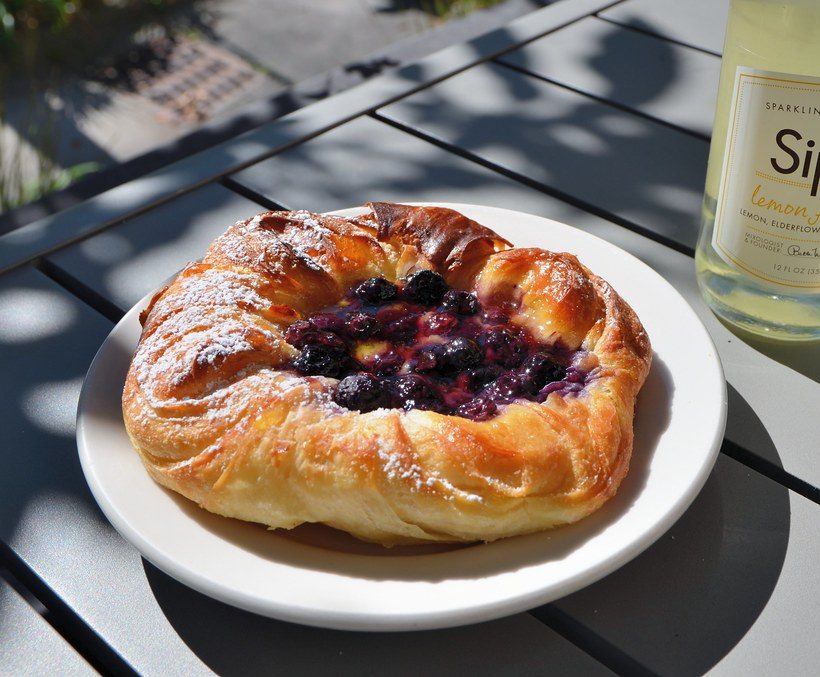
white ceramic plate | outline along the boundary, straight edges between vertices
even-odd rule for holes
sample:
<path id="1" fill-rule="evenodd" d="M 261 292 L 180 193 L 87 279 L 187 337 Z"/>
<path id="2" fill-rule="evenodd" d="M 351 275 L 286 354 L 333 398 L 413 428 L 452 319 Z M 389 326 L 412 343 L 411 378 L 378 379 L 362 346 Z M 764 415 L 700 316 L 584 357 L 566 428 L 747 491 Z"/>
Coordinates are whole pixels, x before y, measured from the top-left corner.
<path id="1" fill-rule="evenodd" d="M 699 492 L 713 466 L 725 427 L 726 393 L 722 369 L 712 341 L 692 309 L 663 278 L 633 256 L 604 241 L 569 226 L 539 217 L 491 207 L 449 205 L 497 231 L 519 246 L 536 246 L 575 253 L 582 262 L 609 281 L 636 310 L 654 345 L 654 365 L 638 401 L 632 467 L 617 496 L 596 513 L 577 524 L 548 532 L 465 547 L 424 546 L 387 549 L 362 543 L 318 524 L 274 533 L 256 525 L 215 516 L 154 483 L 145 472 L 123 426 L 120 401 L 126 371 L 139 336 L 138 305 L 121 320 L 99 350 L 85 380 L 78 411 L 77 438 L 83 470 L 97 502 L 116 529 L 159 569 L 202 593 L 253 612 L 293 622 L 335 628 L 386 631 L 444 627 L 487 620 L 538 606 L 577 590 L 612 572 L 647 548 L 677 520 Z"/>

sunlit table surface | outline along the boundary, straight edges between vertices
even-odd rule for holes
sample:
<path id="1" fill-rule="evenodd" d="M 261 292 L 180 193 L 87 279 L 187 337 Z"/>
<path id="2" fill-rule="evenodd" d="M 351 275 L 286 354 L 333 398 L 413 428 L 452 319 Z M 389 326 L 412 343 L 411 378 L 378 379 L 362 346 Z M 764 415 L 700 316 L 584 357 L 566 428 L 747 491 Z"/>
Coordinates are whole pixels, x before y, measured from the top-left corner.
<path id="1" fill-rule="evenodd" d="M 693 258 L 727 7 L 727 0 L 561 0 L 465 45 L 451 47 L 112 190 L 56 215 L 0 237 L 0 342 L 2 346 L 0 518 L 0 673 L 283 674 L 662 674 L 820 674 L 820 386 L 818 345 L 784 346 L 734 334 L 715 319 L 697 294 Z M 408 633 L 366 633 L 324 630 L 264 618 L 212 600 L 163 574 L 117 534 L 96 506 L 79 467 L 74 425 L 79 389 L 93 356 L 118 319 L 152 289 L 202 252 L 228 224 L 268 208 L 304 208 L 322 212 L 377 199 L 488 204 L 543 215 L 581 228 L 632 253 L 667 278 L 699 314 L 720 353 L 729 387 L 728 426 L 716 466 L 699 496 L 680 520 L 647 551 L 590 587 L 525 613 L 466 627 Z"/>

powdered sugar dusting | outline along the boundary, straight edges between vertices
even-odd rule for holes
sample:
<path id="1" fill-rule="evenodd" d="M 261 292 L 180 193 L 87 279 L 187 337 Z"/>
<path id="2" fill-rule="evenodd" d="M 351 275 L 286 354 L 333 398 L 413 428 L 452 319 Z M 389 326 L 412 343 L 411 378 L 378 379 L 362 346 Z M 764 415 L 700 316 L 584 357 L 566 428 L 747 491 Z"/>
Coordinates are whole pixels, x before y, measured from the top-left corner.
<path id="1" fill-rule="evenodd" d="M 422 469 L 414 461 L 408 464 L 402 456 L 387 451 L 380 446 L 377 452 L 386 476 L 391 481 L 404 481 L 409 480 L 414 488 L 418 491 L 424 486 Z"/>
<path id="2" fill-rule="evenodd" d="M 470 493 L 459 489 L 447 480 L 439 477 L 429 477 L 426 483 L 428 487 L 433 487 L 438 486 L 446 491 L 452 496 L 454 495 L 465 501 L 472 503 L 483 503 L 484 498 L 479 495 Z M 448 500 L 452 500 L 452 498 L 448 498 Z"/>
<path id="3" fill-rule="evenodd" d="M 254 351 L 281 353 L 286 360 L 294 350 L 284 340 L 278 330 L 264 319 L 262 313 L 270 310 L 273 300 L 260 291 L 260 283 L 268 284 L 257 272 L 261 266 L 269 274 L 286 276 L 297 267 L 322 270 L 325 256 L 334 251 L 333 241 L 338 235 L 322 224 L 317 216 L 305 211 L 281 214 L 278 221 L 269 214 L 260 214 L 247 221 L 237 223 L 215 242 L 203 264 L 194 264 L 177 279 L 170 290 L 157 301 L 149 317 L 160 323 L 144 335 L 133 361 L 133 371 L 144 395 L 154 407 L 207 402 L 208 407 L 215 406 L 214 398 L 238 381 L 258 378 L 264 372 L 265 360 L 253 365 L 244 373 L 221 376 L 218 368 L 233 356 Z M 332 399 L 326 388 L 308 386 L 310 379 L 294 377 L 279 380 L 277 388 L 302 388 L 313 403 L 328 412 L 344 411 Z M 226 259 L 246 270 L 226 269 L 208 264 Z M 226 378 L 231 382 L 221 382 L 218 378 Z M 212 409 L 207 416 L 216 415 Z"/>
<path id="4" fill-rule="evenodd" d="M 331 257 L 339 254 L 334 242 L 338 235 L 317 221 L 314 216 L 308 212 L 300 211 L 291 214 L 291 218 L 299 222 L 301 226 L 287 229 L 281 234 L 281 239 L 289 244 L 299 256 L 313 262 L 326 270 L 331 268 L 330 263 Z"/>
<path id="5" fill-rule="evenodd" d="M 291 213 L 290 218 L 294 220 L 300 221 L 303 225 L 307 226 L 316 232 L 324 236 L 329 237 L 333 235 L 332 231 L 327 228 L 318 221 L 313 214 L 304 210 L 300 210 Z"/>
<path id="6" fill-rule="evenodd" d="M 161 328 L 142 342 L 133 360 L 133 367 L 136 378 L 147 394 L 154 392 L 159 384 L 168 383 L 174 386 L 180 386 L 191 376 L 195 367 L 213 366 L 226 358 L 240 353 L 253 351 L 254 347 L 249 338 L 250 328 L 234 319 L 225 319 L 214 332 L 212 326 L 201 327 L 202 321 L 195 312 L 183 312 L 168 318 Z M 255 330 L 274 347 L 282 340 L 271 332 Z"/>
<path id="7" fill-rule="evenodd" d="M 204 267 L 199 271 L 184 273 L 164 296 L 158 300 L 149 317 L 158 319 L 161 324 L 143 337 L 133 361 L 134 374 L 152 406 L 162 406 L 168 402 L 166 397 L 157 397 L 156 392 L 164 389 L 162 384 L 178 387 L 190 379 L 197 368 L 217 366 L 232 356 L 264 348 L 272 352 L 281 350 L 285 345 L 281 335 L 255 312 L 269 307 L 271 302 L 254 288 L 255 278 L 250 275 L 227 270 Z"/>
<path id="8" fill-rule="evenodd" d="M 196 353 L 195 363 L 199 365 L 215 365 L 221 360 L 231 355 L 243 352 L 248 352 L 253 350 L 253 346 L 248 342 L 243 334 L 221 333 L 215 336 L 209 337 L 209 343 Z"/>
<path id="9" fill-rule="evenodd" d="M 377 450 L 378 457 L 382 464 L 382 469 L 388 481 L 399 482 L 409 482 L 412 490 L 419 492 L 426 488 L 431 489 L 437 489 L 442 493 L 445 500 L 452 501 L 458 499 L 473 503 L 482 503 L 484 499 L 479 495 L 463 491 L 444 478 L 433 475 L 426 477 L 423 469 L 413 460 L 409 461 L 405 456 L 387 450 L 381 446 Z"/>
<path id="10" fill-rule="evenodd" d="M 185 277 L 179 281 L 180 285 L 170 300 L 177 306 L 185 308 L 193 306 L 232 306 L 241 305 L 252 308 L 261 309 L 270 305 L 270 301 L 259 294 L 255 288 L 256 278 L 248 274 L 216 268 L 206 269 L 195 276 Z"/>

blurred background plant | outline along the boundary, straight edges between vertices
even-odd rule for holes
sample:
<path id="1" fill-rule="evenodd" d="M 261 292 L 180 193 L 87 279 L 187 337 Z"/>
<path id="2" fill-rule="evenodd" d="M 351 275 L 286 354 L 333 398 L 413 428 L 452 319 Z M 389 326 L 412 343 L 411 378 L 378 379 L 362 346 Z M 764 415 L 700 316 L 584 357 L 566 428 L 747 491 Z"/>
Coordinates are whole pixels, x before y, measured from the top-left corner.
<path id="1" fill-rule="evenodd" d="M 9 210 L 60 189 L 98 169 L 100 164 L 94 161 L 79 162 L 68 167 L 61 167 L 54 160 L 60 140 L 56 119 L 62 104 L 56 94 L 56 89 L 66 76 L 79 74 L 100 55 L 121 50 L 125 39 L 138 27 L 166 18 L 171 8 L 180 3 L 171 0 L 0 0 L 0 212 Z M 17 104 L 12 111 L 9 105 L 13 100 Z"/>
<path id="2" fill-rule="evenodd" d="M 480 9 L 484 9 L 500 3 L 502 0 L 421 0 L 421 8 L 427 12 L 443 19 L 466 15 L 475 10 Z"/>
<path id="3" fill-rule="evenodd" d="M 86 177 L 84 196 L 131 170 L 112 171 L 156 149 L 169 149 L 191 132 L 243 117 L 249 105 L 285 96 L 287 103 L 280 109 L 259 107 L 280 114 L 357 82 L 350 73 L 368 77 L 401 62 L 392 57 L 394 44 L 490 6 L 507 3 L 519 14 L 547 4 L 549 0 L 0 0 L 0 215 Z M 88 176 L 102 169 L 111 169 L 111 180 Z M 61 208 L 49 198 L 40 202 L 47 211 Z M 299 97 L 290 97 L 292 86 L 304 84 Z M 0 233 L 18 223 L 12 219 L 0 224 Z M 345 76 L 337 86 L 333 69 L 340 69 Z M 445 46 L 446 38 L 427 45 Z"/>

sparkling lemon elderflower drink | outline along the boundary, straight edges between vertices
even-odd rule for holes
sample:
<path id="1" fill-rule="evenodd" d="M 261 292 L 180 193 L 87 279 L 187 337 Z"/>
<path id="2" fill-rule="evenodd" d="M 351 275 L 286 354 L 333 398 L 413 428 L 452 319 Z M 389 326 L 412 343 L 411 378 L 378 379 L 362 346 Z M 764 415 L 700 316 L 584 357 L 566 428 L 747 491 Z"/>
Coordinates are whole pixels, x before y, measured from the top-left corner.
<path id="1" fill-rule="evenodd" d="M 719 316 L 752 332 L 782 339 L 820 339 L 820 0 L 732 0 L 726 36 L 696 260 L 698 282 L 705 300 Z"/>

